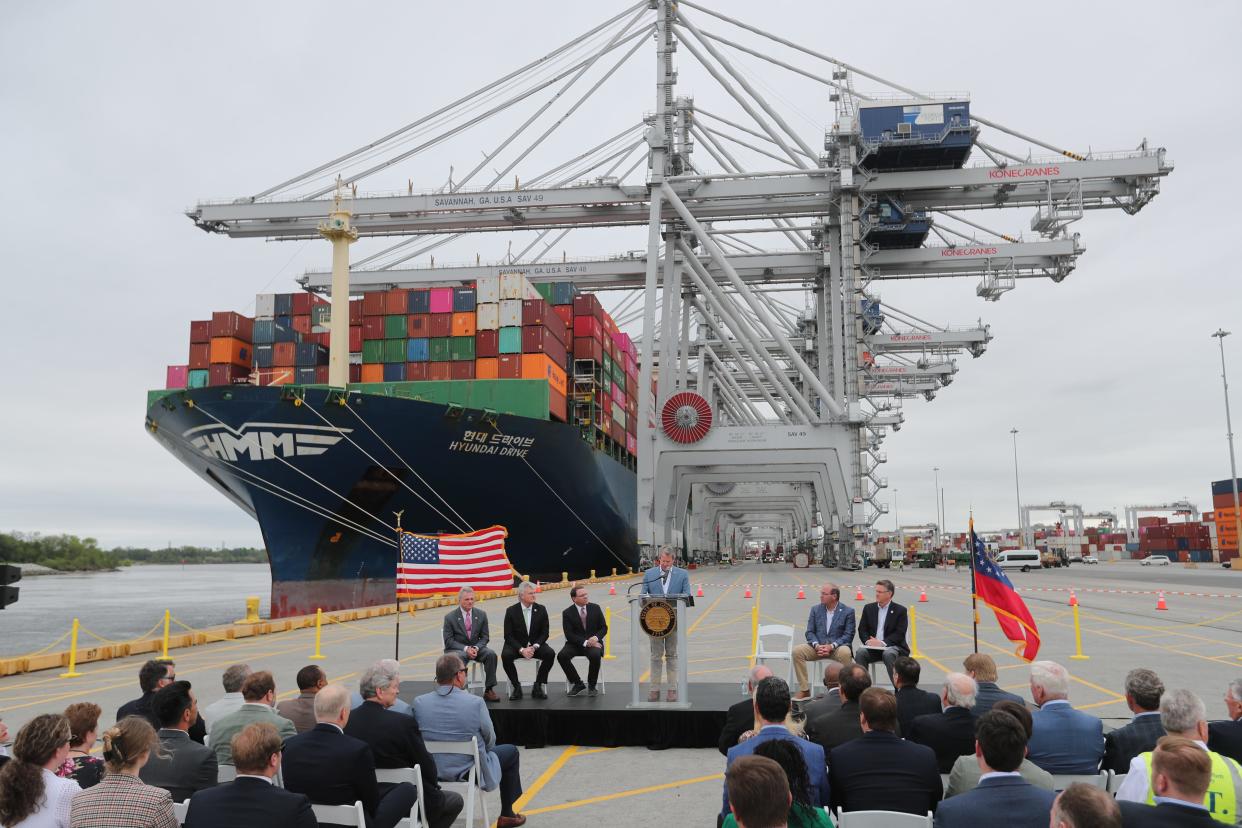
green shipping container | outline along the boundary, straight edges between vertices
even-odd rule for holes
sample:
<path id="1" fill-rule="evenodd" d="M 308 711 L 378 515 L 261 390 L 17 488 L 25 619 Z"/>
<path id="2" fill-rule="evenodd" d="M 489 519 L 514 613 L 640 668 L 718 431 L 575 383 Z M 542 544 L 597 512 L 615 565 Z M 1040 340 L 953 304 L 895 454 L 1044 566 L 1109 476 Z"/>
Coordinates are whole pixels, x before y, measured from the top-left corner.
<path id="1" fill-rule="evenodd" d="M 466 361 L 475 359 L 475 337 L 456 336 L 451 338 L 450 343 L 450 355 L 451 361 Z"/>
<path id="2" fill-rule="evenodd" d="M 543 283 L 534 285 L 535 289 L 544 300 L 551 303 L 553 299 L 553 283 Z"/>
<path id="3" fill-rule="evenodd" d="M 385 317 L 385 339 L 400 339 L 404 340 L 407 336 L 407 326 L 406 315 L 390 315 Z"/>
<path id="4" fill-rule="evenodd" d="M 317 304 L 312 306 L 311 319 L 313 325 L 329 326 L 331 319 L 331 304 Z"/>
<path id="5" fill-rule="evenodd" d="M 473 410 L 488 409 L 499 413 L 544 420 L 549 419 L 549 387 L 546 380 L 507 380 L 476 380 L 404 382 L 356 384 L 350 386 L 351 391 L 417 400 L 445 405 L 454 404 Z"/>
<path id="6" fill-rule="evenodd" d="M 613 361 L 607 353 L 603 353 L 602 357 L 603 377 L 611 380 L 613 367 Z"/>
<path id="7" fill-rule="evenodd" d="M 521 327 L 501 327 L 499 334 L 499 353 L 504 354 L 515 354 L 522 353 L 522 331 Z"/>
<path id="8" fill-rule="evenodd" d="M 204 369 L 197 369 L 188 371 L 187 388 L 200 388 L 207 387 L 209 383 L 209 371 Z"/>
<path id="9" fill-rule="evenodd" d="M 385 340 L 365 340 L 363 343 L 362 358 L 363 363 L 378 363 L 383 362 Z"/>
<path id="10" fill-rule="evenodd" d="M 623 392 L 626 388 L 626 376 L 623 370 L 619 369 L 614 366 L 613 380 Z"/>
<path id="11" fill-rule="evenodd" d="M 386 339 L 382 341 L 383 349 L 383 363 L 402 363 L 406 362 L 406 341 L 403 337 L 402 339 Z"/>
<path id="12" fill-rule="evenodd" d="M 451 361 L 451 350 L 452 338 L 448 337 L 439 337 L 430 339 L 430 361 L 435 362 L 444 362 Z"/>

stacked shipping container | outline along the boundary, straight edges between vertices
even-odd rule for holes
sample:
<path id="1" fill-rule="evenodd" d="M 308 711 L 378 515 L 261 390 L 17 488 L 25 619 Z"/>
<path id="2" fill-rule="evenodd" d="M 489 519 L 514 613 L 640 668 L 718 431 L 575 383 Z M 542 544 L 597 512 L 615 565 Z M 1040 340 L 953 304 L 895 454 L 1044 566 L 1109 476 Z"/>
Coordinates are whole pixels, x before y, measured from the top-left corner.
<path id="1" fill-rule="evenodd" d="M 1212 512 L 1204 516 L 1205 521 L 1213 523 L 1217 535 L 1221 562 L 1239 557 L 1239 539 L 1237 529 L 1237 514 L 1234 509 L 1233 490 L 1233 481 L 1229 479 L 1212 482 Z M 1238 485 L 1242 488 L 1242 479 Z"/>

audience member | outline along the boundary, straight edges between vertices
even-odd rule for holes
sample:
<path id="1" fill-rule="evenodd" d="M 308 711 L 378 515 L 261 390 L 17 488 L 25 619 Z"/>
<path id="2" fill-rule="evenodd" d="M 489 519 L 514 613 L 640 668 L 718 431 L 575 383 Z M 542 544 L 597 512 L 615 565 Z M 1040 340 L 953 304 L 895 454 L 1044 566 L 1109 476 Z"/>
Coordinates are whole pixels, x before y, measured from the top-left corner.
<path id="1" fill-rule="evenodd" d="M 306 795 L 286 790 L 274 784 L 274 778 L 281 766 L 281 738 L 271 723 L 255 723 L 245 727 L 234 736 L 231 743 L 231 752 L 238 773 L 234 781 L 198 792 L 191 798 L 184 825 L 188 828 L 217 828 L 224 825 L 230 828 L 315 828 L 317 821 L 313 813 L 310 800 Z"/>
<path id="2" fill-rule="evenodd" d="M 1081 782 L 1074 782 L 1065 788 L 1054 800 L 1049 828 L 1122 828 L 1122 818 L 1117 803 L 1109 793 L 1095 785 Z"/>
<path id="3" fill-rule="evenodd" d="M 132 716 L 123 719 L 103 734 L 103 757 L 108 770 L 98 784 L 73 798 L 69 828 L 178 828 L 171 796 L 167 790 L 144 784 L 139 777 L 139 772 L 160 744 L 156 732 L 144 717 Z"/>
<path id="4" fill-rule="evenodd" d="M 296 730 L 292 722 L 278 715 L 272 708 L 276 692 L 276 686 L 272 674 L 266 670 L 249 674 L 242 684 L 243 703 L 241 707 L 217 721 L 213 727 L 211 745 L 215 752 L 218 763 L 222 765 L 231 765 L 231 738 L 249 724 L 257 722 L 269 722 L 275 726 L 283 739 L 287 740 L 296 735 Z"/>
<path id="5" fill-rule="evenodd" d="M 989 655 L 981 653 L 972 653 L 966 657 L 963 663 L 964 672 L 974 680 L 978 687 L 975 706 L 971 710 L 972 715 L 977 718 L 992 709 L 994 704 L 1005 699 L 1024 704 L 1022 697 L 1001 689 L 998 684 L 998 671 L 994 659 Z"/>
<path id="6" fill-rule="evenodd" d="M 118 722 L 128 716 L 137 715 L 145 717 L 154 729 L 159 727 L 159 722 L 151 710 L 151 703 L 155 692 L 164 686 L 176 680 L 175 663 L 170 659 L 156 659 L 145 662 L 139 671 L 139 682 L 142 695 L 138 698 L 124 704 L 117 711 L 116 718 Z M 189 737 L 200 744 L 205 744 L 207 729 L 203 718 L 199 716 L 189 730 Z"/>
<path id="7" fill-rule="evenodd" d="M 808 738 L 816 742 L 823 748 L 826 755 L 835 747 L 861 735 L 859 698 L 864 690 L 871 686 L 870 678 L 866 669 L 859 664 L 850 664 L 842 670 L 840 678 L 840 693 L 842 701 L 840 707 L 812 720 L 807 720 L 805 727 Z"/>
<path id="8" fill-rule="evenodd" d="M 514 745 L 496 743 L 495 733 L 489 712 L 481 699 L 465 691 L 467 674 L 465 664 L 456 653 L 447 652 L 437 660 L 435 668 L 437 688 L 431 692 L 417 697 L 413 706 L 415 716 L 424 738 L 433 741 L 468 741 L 473 737 L 478 739 L 483 779 L 481 785 L 487 791 L 500 789 L 501 813 L 497 823 L 498 828 L 510 828 L 524 824 L 527 819 L 514 811 L 513 806 L 522 793 L 518 750 Z M 464 755 L 442 754 L 435 758 L 440 780 L 455 781 L 472 765 L 472 761 Z"/>
<path id="9" fill-rule="evenodd" d="M 413 716 L 412 707 L 406 702 L 398 697 L 392 703 L 388 709 L 393 712 Z M 354 689 L 351 694 L 351 709 L 356 709 L 362 705 L 364 700 L 359 691 Z M 377 663 L 383 663 L 390 669 L 399 674 L 400 670 L 400 663 L 394 659 L 382 659 Z"/>
<path id="10" fill-rule="evenodd" d="M 718 743 L 718 750 L 726 756 L 730 748 L 736 745 L 743 734 L 753 730 L 755 726 L 754 693 L 758 683 L 763 679 L 772 675 L 772 670 L 763 664 L 755 664 L 750 670 L 748 676 L 748 697 L 732 705 L 727 712 L 726 722 Z"/>
<path id="11" fill-rule="evenodd" d="M 488 617 L 482 610 L 475 608 L 475 591 L 469 587 L 464 587 L 458 593 L 458 608 L 446 615 L 442 629 L 444 652 L 456 654 L 466 666 L 472 661 L 482 663 L 485 671 L 485 692 L 482 698 L 489 703 L 501 700 L 495 691 L 497 658 L 496 653 L 487 647 L 490 638 L 488 630 Z"/>
<path id="12" fill-rule="evenodd" d="M 589 697 L 598 693 L 597 684 L 608 629 L 603 611 L 598 605 L 588 601 L 588 594 L 585 587 L 575 586 L 569 591 L 573 603 L 562 612 L 562 625 L 566 643 L 557 655 L 557 660 L 571 685 L 567 695 L 574 696 L 586 691 Z M 583 683 L 571 660 L 577 656 L 585 657 L 588 662 L 587 684 Z"/>
<path id="13" fill-rule="evenodd" d="M 1205 802 L 1214 800 L 1210 791 L 1215 769 L 1215 759 L 1192 739 L 1174 735 L 1166 735 L 1160 739 L 1151 755 L 1152 795 L 1145 804 L 1118 799 L 1123 826 L 1127 828 L 1207 828 L 1221 823 L 1236 824 L 1236 816 L 1223 810 L 1215 815 Z"/>
<path id="14" fill-rule="evenodd" d="M 977 787 L 981 772 L 976 757 L 972 755 L 958 757 L 949 774 L 948 788 L 945 793 L 946 799 Z M 1027 758 L 1023 758 L 1018 770 L 1022 778 L 1035 787 L 1050 791 L 1055 791 L 1055 783 L 1051 774 L 1034 764 Z M 1032 714 L 1024 703 L 1007 700 L 1003 700 L 993 705 L 993 710 L 1002 711 L 1014 716 L 1022 726 L 1028 743 L 1032 732 Z"/>
<path id="15" fill-rule="evenodd" d="M 921 666 L 918 661 L 909 656 L 902 656 L 894 661 L 893 681 L 898 713 L 898 735 L 907 736 L 914 719 L 922 715 L 939 713 L 942 709 L 940 697 L 934 693 L 920 689 L 918 685 L 921 674 Z"/>
<path id="16" fill-rule="evenodd" d="M 1018 770 L 1026 750 L 1026 734 L 1018 720 L 1008 713 L 995 709 L 980 717 L 977 724 L 976 758 L 981 771 L 980 782 L 975 788 L 941 802 L 936 812 L 934 822 L 937 828 L 969 828 L 1001 822 L 1008 828 L 1046 828 L 1049 824 L 1054 794 L 1031 785 L 1021 778 Z"/>
<path id="17" fill-rule="evenodd" d="M 1226 721 L 1213 722 L 1209 723 L 1209 734 L 1208 743 L 1209 749 L 1242 763 L 1242 677 L 1231 682 L 1225 693 L 1225 701 L 1229 717 Z"/>
<path id="18" fill-rule="evenodd" d="M 1206 743 L 1208 732 L 1205 706 L 1202 700 L 1189 689 L 1168 690 L 1162 697 L 1160 704 L 1161 723 L 1168 734 L 1189 740 L 1209 756 L 1210 780 L 1204 802 L 1214 817 L 1231 822 L 1237 814 L 1235 803 L 1242 803 L 1242 768 L 1233 760 L 1209 750 Z M 1126 777 L 1116 792 L 1116 800 L 1153 804 L 1156 792 L 1153 786 L 1151 768 L 1152 752 L 1145 752 L 1135 757 L 1130 763 Z"/>
<path id="19" fill-rule="evenodd" d="M 386 769 L 418 767 L 421 775 L 428 821 L 435 828 L 448 828 L 464 805 L 461 795 L 440 790 L 435 759 L 427 750 L 418 724 L 413 717 L 391 711 L 392 703 L 397 697 L 401 680 L 394 661 L 385 659 L 372 665 L 363 672 L 360 681 L 360 692 L 365 702 L 352 711 L 344 730 L 345 734 L 365 742 L 370 747 L 376 768 Z M 417 797 L 417 789 L 410 783 L 395 784 L 379 783 L 379 794 L 384 800 L 391 796 L 404 796 L 412 806 Z M 400 795 L 391 790 L 395 787 L 402 789 Z"/>
<path id="20" fill-rule="evenodd" d="M 64 715 L 69 721 L 72 733 L 69 754 L 69 759 L 72 764 L 72 771 L 63 775 L 76 781 L 84 789 L 91 787 L 99 782 L 104 766 L 103 759 L 90 754 L 97 737 L 99 716 L 103 713 L 101 707 L 92 703 L 75 703 L 66 708 Z"/>
<path id="21" fill-rule="evenodd" d="M 362 802 L 367 815 L 368 828 L 391 828 L 410 814 L 410 802 L 403 788 L 393 787 L 382 797 L 376 780 L 374 755 L 366 743 L 343 732 L 351 716 L 349 691 L 342 685 L 330 684 L 318 692 L 314 702 L 317 724 L 311 730 L 288 739 L 284 742 L 282 775 L 287 790 L 307 795 L 312 803 L 327 805 L 352 805 L 358 801 Z"/>
<path id="22" fill-rule="evenodd" d="M 936 755 L 940 773 L 949 773 L 958 757 L 974 753 L 975 739 L 975 720 L 970 711 L 974 704 L 977 687 L 974 680 L 962 673 L 949 673 L 944 682 L 940 699 L 943 709 L 940 713 L 926 714 L 915 718 L 906 737 L 911 741 L 931 747 Z"/>
<path id="23" fill-rule="evenodd" d="M 1121 774 L 1126 772 L 1132 759 L 1141 753 L 1151 751 L 1160 737 L 1166 734 L 1160 722 L 1159 704 L 1165 688 L 1157 674 L 1146 668 L 1130 670 L 1125 679 L 1125 702 L 1134 715 L 1131 722 L 1105 735 L 1105 746 L 1101 769 Z"/>
<path id="24" fill-rule="evenodd" d="M 316 723 L 314 712 L 314 696 L 328 683 L 326 675 L 322 669 L 316 665 L 308 665 L 298 671 L 295 679 L 300 693 L 297 697 L 278 702 L 276 709 L 280 716 L 292 722 L 297 733 L 302 733 L 313 728 Z"/>
<path id="25" fill-rule="evenodd" d="M 805 633 L 806 643 L 795 646 L 792 652 L 793 665 L 799 689 L 793 699 L 804 700 L 810 697 L 808 676 L 806 662 L 832 658 L 845 665 L 853 660 L 852 645 L 856 627 L 854 609 L 840 604 L 840 589 L 835 584 L 827 583 L 820 589 L 820 602 L 812 607 L 809 613 Z"/>
<path id="26" fill-rule="evenodd" d="M 1030 686 L 1033 699 L 1038 708 L 1033 714 L 1033 731 L 1028 747 L 1028 757 L 1033 762 L 1053 775 L 1096 774 L 1104 751 L 1103 727 L 1099 719 L 1092 715 L 1075 710 L 1068 701 L 1070 675 L 1064 667 L 1052 661 L 1038 661 L 1031 664 Z"/>
<path id="27" fill-rule="evenodd" d="M 61 714 L 43 714 L 35 717 L 18 730 L 12 746 L 12 758 L 0 768 L 0 824 L 9 828 L 69 828 L 72 800 L 83 792 L 76 781 L 58 777 L 56 771 L 67 762 L 72 734 L 69 720 Z"/>
<path id="28" fill-rule="evenodd" d="M 750 756 L 761 744 L 774 739 L 786 739 L 796 746 L 802 754 L 809 773 L 810 784 L 815 790 L 813 797 L 817 806 L 827 806 L 830 802 L 830 791 L 827 777 L 825 752 L 818 744 L 796 737 L 784 724 L 792 708 L 792 702 L 788 686 L 784 680 L 772 675 L 759 681 L 754 694 L 754 716 L 760 727 L 753 737 L 730 748 L 727 754 L 726 769 L 741 757 Z M 723 790 L 722 818 L 730 812 L 729 787 L 727 782 Z"/>
<path id="29" fill-rule="evenodd" d="M 210 734 L 214 723 L 225 716 L 239 709 L 244 702 L 241 692 L 242 685 L 252 671 L 248 664 L 235 664 L 228 667 L 222 675 L 222 684 L 225 692 L 224 696 L 203 708 L 200 712 L 206 723 L 206 733 Z"/>
<path id="30" fill-rule="evenodd" d="M 871 687 L 862 692 L 860 699 L 862 737 L 833 748 L 829 766 L 829 777 L 834 807 L 844 811 L 884 810 L 923 815 L 935 809 L 942 796 L 942 784 L 935 754 L 930 747 L 901 739 L 896 733 L 898 707 L 896 697 L 886 689 Z"/>
<path id="31" fill-rule="evenodd" d="M 197 791 L 217 784 L 218 772 L 216 753 L 212 748 L 192 742 L 188 736 L 188 729 L 199 714 L 196 701 L 189 681 L 175 681 L 156 692 L 151 708 L 161 724 L 158 733 L 159 749 L 141 769 L 139 776 L 146 784 L 168 790 L 174 802 L 181 802 L 189 798 Z"/>
<path id="32" fill-rule="evenodd" d="M 536 602 L 535 587 L 529 581 L 523 580 L 517 587 L 518 602 L 508 608 L 505 613 L 503 625 L 504 642 L 501 654 L 502 665 L 510 684 L 510 701 L 522 700 L 523 694 L 521 682 L 516 666 L 516 659 L 538 660 L 538 668 L 532 687 L 531 697 L 538 700 L 547 698 L 546 687 L 556 655 L 554 650 L 547 644 L 550 633 L 550 625 L 547 608 Z M 598 661 L 591 676 L 593 688 L 598 670 Z M 570 629 L 566 621 L 565 633 L 568 641 Z M 576 593 L 576 587 L 571 590 L 571 599 Z"/>
<path id="33" fill-rule="evenodd" d="M 730 810 L 739 828 L 786 828 L 792 797 L 786 776 L 780 765 L 765 756 L 742 756 L 727 769 L 725 784 Z"/>
<path id="34" fill-rule="evenodd" d="M 846 665 L 836 660 L 828 660 L 823 673 L 824 692 L 812 700 L 805 702 L 802 706 L 802 712 L 806 721 L 816 718 L 839 708 L 841 703 L 839 684 L 840 674 Z"/>
<path id="35" fill-rule="evenodd" d="M 775 761 L 784 772 L 791 796 L 791 802 L 785 823 L 792 828 L 833 828 L 833 823 L 824 809 L 815 805 L 811 794 L 808 770 L 801 752 L 792 740 L 774 739 L 763 742 L 755 750 L 754 756 L 761 756 Z M 731 813 L 724 818 L 722 828 L 734 828 L 737 824 L 735 815 Z"/>
<path id="36" fill-rule="evenodd" d="M 855 660 L 864 667 L 875 661 L 883 660 L 891 683 L 893 678 L 893 665 L 897 657 L 909 654 L 910 650 L 906 642 L 908 615 L 906 608 L 892 600 L 896 588 L 890 580 L 883 579 L 876 582 L 875 589 L 876 601 L 864 606 L 858 626 L 858 637 L 863 646 L 859 646 Z"/>

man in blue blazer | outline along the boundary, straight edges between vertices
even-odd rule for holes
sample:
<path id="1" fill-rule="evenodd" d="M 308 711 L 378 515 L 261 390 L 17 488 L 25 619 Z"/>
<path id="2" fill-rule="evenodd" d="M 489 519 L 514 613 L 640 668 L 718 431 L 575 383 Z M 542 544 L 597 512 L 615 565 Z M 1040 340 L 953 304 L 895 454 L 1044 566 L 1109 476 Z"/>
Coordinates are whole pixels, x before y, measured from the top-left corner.
<path id="1" fill-rule="evenodd" d="M 678 658 L 676 636 L 675 632 L 661 638 L 650 637 L 650 687 L 648 701 L 659 702 L 664 671 L 666 664 L 668 681 L 667 701 L 677 701 L 677 682 Z M 645 572 L 642 584 L 642 595 L 656 597 L 679 595 L 690 596 L 691 590 L 688 574 L 685 570 L 674 566 L 672 550 L 666 546 L 660 550 L 656 566 Z M 687 598 L 686 606 L 693 606 L 693 598 Z"/>
<path id="2" fill-rule="evenodd" d="M 1039 709 L 1033 713 L 1033 730 L 1029 746 L 1029 760 L 1047 772 L 1056 775 L 1094 774 L 1098 772 L 1105 748 L 1102 722 L 1095 716 L 1073 709 L 1068 700 L 1070 676 L 1063 666 L 1051 661 L 1038 661 L 1031 664 L 1030 684 L 1032 697 Z"/>
<path id="3" fill-rule="evenodd" d="M 812 607 L 809 613 L 805 633 L 806 643 L 793 647 L 793 665 L 798 684 L 798 691 L 794 698 L 801 701 L 810 697 L 809 684 L 806 662 L 830 658 L 847 665 L 853 658 L 851 646 L 856 629 L 854 609 L 840 604 L 840 590 L 835 584 L 827 583 L 820 589 L 820 602 Z"/>
<path id="4" fill-rule="evenodd" d="M 1051 811 L 1055 797 L 1053 792 L 1034 787 L 1017 773 L 1027 747 L 1026 732 L 1014 715 L 994 709 L 980 717 L 977 726 L 976 757 L 981 771 L 980 782 L 976 788 L 941 802 L 935 813 L 934 824 L 937 828 L 971 828 L 1003 822 L 1006 828 L 1044 828 L 1049 825 Z"/>
<path id="5" fill-rule="evenodd" d="M 788 686 L 783 679 L 770 676 L 760 681 L 755 691 L 754 705 L 756 716 L 762 723 L 762 727 L 753 737 L 730 748 L 727 754 L 726 770 L 739 756 L 752 755 L 759 744 L 775 739 L 786 739 L 792 741 L 802 754 L 809 772 L 810 792 L 814 803 L 822 807 L 830 805 L 830 791 L 823 748 L 814 742 L 797 737 L 786 728 L 784 723 L 792 707 L 792 702 Z M 723 806 L 721 812 L 722 819 L 730 813 L 727 781 L 723 788 Z"/>

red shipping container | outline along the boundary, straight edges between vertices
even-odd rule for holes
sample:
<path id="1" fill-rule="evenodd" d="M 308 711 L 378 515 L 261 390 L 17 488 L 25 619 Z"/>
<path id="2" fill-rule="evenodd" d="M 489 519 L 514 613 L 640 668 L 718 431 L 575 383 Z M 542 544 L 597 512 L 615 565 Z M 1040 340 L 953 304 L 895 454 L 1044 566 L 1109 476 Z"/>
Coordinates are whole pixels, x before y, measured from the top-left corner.
<path id="1" fill-rule="evenodd" d="M 381 316 L 385 315 L 384 291 L 371 291 L 364 294 L 362 300 L 364 316 Z"/>
<path id="2" fill-rule="evenodd" d="M 229 364 L 212 364 L 209 369 L 209 386 L 221 386 L 248 381 L 250 369 L 242 366 Z"/>
<path id="3" fill-rule="evenodd" d="M 428 362 L 428 379 L 434 381 L 447 381 L 452 379 L 451 372 L 451 362 Z"/>
<path id="4" fill-rule="evenodd" d="M 272 344 L 272 363 L 274 367 L 293 367 L 296 363 L 296 351 L 297 343 L 287 342 L 281 342 Z"/>
<path id="5" fill-rule="evenodd" d="M 309 335 L 312 329 L 311 317 L 308 315 L 294 316 L 291 319 L 291 327 L 300 334 Z"/>
<path id="6" fill-rule="evenodd" d="M 349 383 L 361 383 L 362 364 L 352 364 L 348 366 L 349 368 Z"/>
<path id="7" fill-rule="evenodd" d="M 565 346 L 553 336 L 546 327 L 529 326 L 522 329 L 522 349 L 524 353 L 545 353 L 555 362 L 563 367 L 566 360 Z"/>
<path id="8" fill-rule="evenodd" d="M 448 364 L 451 366 L 451 379 L 456 380 L 475 379 L 475 364 L 474 360 L 462 360 L 460 361 L 453 361 Z"/>
<path id="9" fill-rule="evenodd" d="M 312 300 L 312 294 L 303 291 L 292 294 L 292 314 L 295 316 L 311 314 Z"/>
<path id="10" fill-rule="evenodd" d="M 211 337 L 211 320 L 203 320 L 199 321 L 192 321 L 190 324 L 190 342 L 195 344 L 208 343 Z"/>
<path id="11" fill-rule="evenodd" d="M 566 396 L 549 387 L 549 413 L 552 419 L 562 422 L 567 421 L 567 403 Z"/>
<path id="12" fill-rule="evenodd" d="M 552 308 L 553 312 L 559 317 L 565 325 L 567 331 L 571 331 L 574 317 L 573 309 L 573 305 L 554 305 Z"/>
<path id="13" fill-rule="evenodd" d="M 313 333 L 303 337 L 304 342 L 316 343 L 326 348 L 330 348 L 330 340 L 331 336 L 330 332 L 325 332 L 321 333 Z"/>
<path id="14" fill-rule="evenodd" d="M 189 348 L 189 353 L 188 366 L 190 370 L 199 370 L 208 368 L 210 361 L 210 343 L 192 343 Z"/>
<path id="15" fill-rule="evenodd" d="M 431 364 L 427 362 L 418 362 L 416 363 L 406 363 L 406 377 L 407 381 L 426 381 L 428 376 L 428 366 Z"/>
<path id="16" fill-rule="evenodd" d="M 541 299 L 527 299 L 522 302 L 522 326 L 544 325 L 546 319 L 550 314 L 549 306 L 545 300 Z"/>
<path id="17" fill-rule="evenodd" d="M 476 333 L 475 342 L 475 352 L 476 358 L 493 358 L 498 356 L 498 336 L 499 332 L 496 330 L 481 330 Z"/>
<path id="18" fill-rule="evenodd" d="M 582 359 L 591 360 L 598 363 L 602 363 L 603 353 L 603 348 L 602 343 L 597 339 L 590 337 L 575 337 L 573 343 L 573 355 L 575 359 Z"/>
<path id="19" fill-rule="evenodd" d="M 235 312 L 213 312 L 210 328 L 210 338 L 227 337 L 236 338 L 248 343 L 253 342 L 253 320 Z"/>
<path id="20" fill-rule="evenodd" d="M 329 366 L 316 366 L 315 371 L 315 380 L 316 384 L 327 384 L 329 381 Z"/>
<path id="21" fill-rule="evenodd" d="M 384 308 L 383 313 L 386 315 L 405 315 L 407 312 L 408 300 L 408 291 L 404 289 L 392 289 L 384 293 Z"/>
<path id="22" fill-rule="evenodd" d="M 628 453 L 636 456 L 638 449 L 636 436 L 632 433 L 627 433 L 626 442 L 626 448 Z"/>
<path id="23" fill-rule="evenodd" d="M 354 299 L 349 301 L 349 324 L 353 326 L 362 324 L 364 316 L 363 309 L 363 303 L 361 299 Z"/>
<path id="24" fill-rule="evenodd" d="M 598 300 L 594 294 L 586 293 L 574 296 L 573 308 L 574 316 L 596 316 L 603 312 Z"/>
<path id="25" fill-rule="evenodd" d="M 362 352 L 363 330 L 361 325 L 352 325 L 349 329 L 349 352 L 354 353 Z"/>
<path id="26" fill-rule="evenodd" d="M 452 313 L 438 313 L 430 315 L 429 331 L 428 335 L 433 338 L 452 337 Z"/>
<path id="27" fill-rule="evenodd" d="M 574 320 L 574 335 L 575 339 L 581 337 L 592 337 L 603 342 L 603 327 L 601 322 L 597 318 L 590 316 L 584 316 L 576 313 Z"/>
<path id="28" fill-rule="evenodd" d="M 385 329 L 385 320 L 383 316 L 364 316 L 362 324 L 362 336 L 364 340 L 380 340 L 384 339 Z"/>
<path id="29" fill-rule="evenodd" d="M 186 387 L 188 379 L 189 365 L 172 365 L 166 367 L 166 389 L 182 389 Z"/>
<path id="30" fill-rule="evenodd" d="M 407 334 L 409 338 L 427 338 L 431 336 L 430 332 L 431 328 L 431 315 L 425 313 L 421 314 L 411 314 L 407 316 Z"/>
<path id="31" fill-rule="evenodd" d="M 500 379 L 517 379 L 521 378 L 522 368 L 521 354 L 505 354 L 498 357 L 498 374 Z"/>

